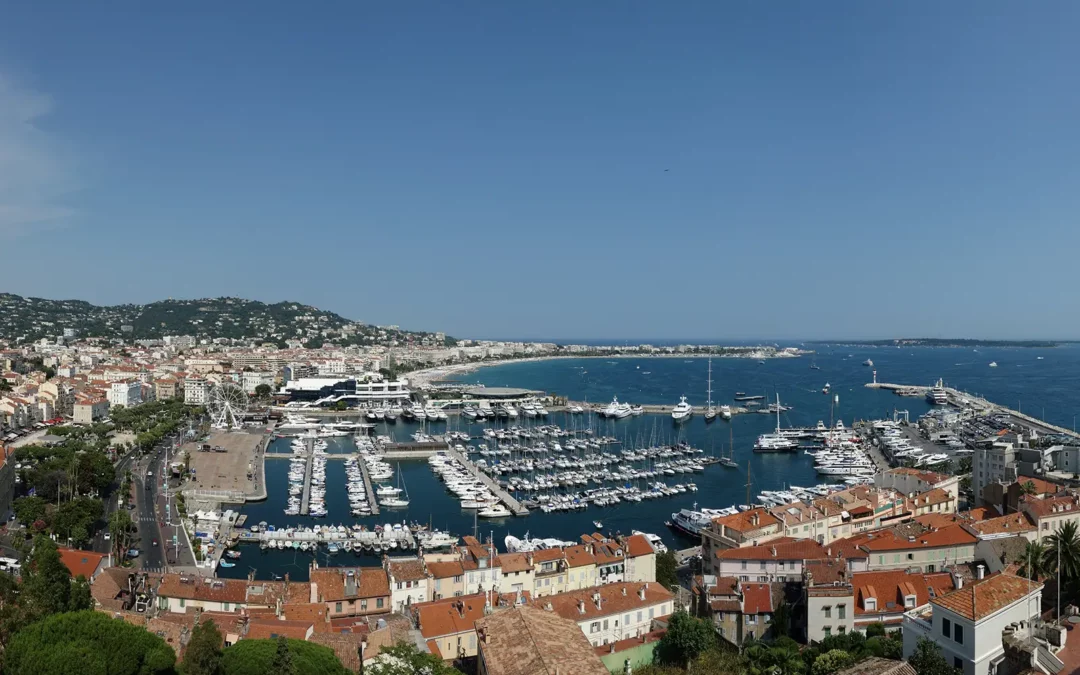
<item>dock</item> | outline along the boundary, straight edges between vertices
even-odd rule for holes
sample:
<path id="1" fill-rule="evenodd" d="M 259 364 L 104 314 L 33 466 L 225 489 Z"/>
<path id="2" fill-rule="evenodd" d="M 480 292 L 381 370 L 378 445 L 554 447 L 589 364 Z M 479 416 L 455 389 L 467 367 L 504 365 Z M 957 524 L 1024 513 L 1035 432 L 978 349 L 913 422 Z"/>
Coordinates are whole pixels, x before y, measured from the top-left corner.
<path id="1" fill-rule="evenodd" d="M 314 442 L 312 438 L 305 441 L 305 448 L 307 459 L 305 466 L 305 473 L 303 490 L 301 503 L 300 514 L 305 516 L 309 514 L 311 491 L 311 487 L 313 464 L 313 458 Z"/>
<path id="2" fill-rule="evenodd" d="M 366 462 L 361 458 L 358 464 L 361 471 L 367 497 L 367 502 L 370 507 L 372 516 L 378 516 L 380 513 L 380 508 L 372 484 Z"/>
<path id="3" fill-rule="evenodd" d="M 241 543 L 258 543 L 261 548 L 293 549 L 310 550 L 333 543 L 347 550 L 374 553 L 386 552 L 395 549 L 403 550 L 416 549 L 418 544 L 417 537 L 406 527 L 396 525 L 391 529 L 384 529 L 380 532 L 346 528 L 342 526 L 317 526 L 313 528 L 292 528 L 253 532 L 245 529 L 236 531 L 235 540 Z"/>
<path id="4" fill-rule="evenodd" d="M 514 498 L 494 480 L 475 466 L 470 460 L 454 449 L 448 449 L 447 452 L 449 456 L 456 460 L 487 487 L 515 516 L 527 516 L 530 511 Z"/>

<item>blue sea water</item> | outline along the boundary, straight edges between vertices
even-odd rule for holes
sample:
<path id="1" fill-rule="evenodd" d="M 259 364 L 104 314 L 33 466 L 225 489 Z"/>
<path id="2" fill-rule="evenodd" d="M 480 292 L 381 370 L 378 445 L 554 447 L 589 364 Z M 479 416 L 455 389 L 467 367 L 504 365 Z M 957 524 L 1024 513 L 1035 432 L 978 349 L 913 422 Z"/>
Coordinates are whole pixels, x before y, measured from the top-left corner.
<path id="1" fill-rule="evenodd" d="M 909 411 L 912 420 L 929 409 L 925 401 L 865 387 L 875 369 L 879 381 L 925 386 L 942 377 L 945 383 L 1070 428 L 1080 408 L 1080 347 L 1073 345 L 1048 349 L 866 348 L 819 346 L 816 356 L 766 360 L 713 358 L 713 402 L 736 405 L 732 398 L 737 391 L 779 399 L 792 410 L 781 415 L 782 426 L 807 426 L 840 418 L 849 426 L 856 420 L 891 416 L 894 409 Z M 617 421 L 555 413 L 547 421 L 569 428 L 591 425 L 595 432 L 634 445 L 684 440 L 711 453 L 726 451 L 733 440 L 738 469 L 710 465 L 704 473 L 682 475 L 668 482 L 694 480 L 700 491 L 669 498 L 572 513 L 533 513 L 526 517 L 477 523 L 481 536 L 491 535 L 500 546 L 506 534 L 577 539 L 581 534 L 594 531 L 593 520 L 602 520 L 606 532 L 648 531 L 661 535 L 669 546 L 685 547 L 695 543 L 664 526 L 673 511 L 694 506 L 721 507 L 747 502 L 747 471 L 751 478 L 750 500 L 763 490 L 820 483 L 808 456 L 752 454 L 754 438 L 776 426 L 774 415 L 748 414 L 706 425 L 700 414 L 684 425 L 675 426 L 668 415 L 649 415 Z M 674 405 L 683 394 L 700 409 L 706 399 L 707 363 L 705 358 L 568 358 L 485 367 L 457 378 L 465 382 L 536 389 L 594 403 L 606 403 L 614 396 L 632 403 Z M 349 513 L 342 462 L 330 460 L 327 467 L 327 519 L 285 517 L 288 460 L 267 460 L 268 500 L 243 506 L 250 522 L 264 521 L 279 526 L 330 524 L 421 522 L 462 535 L 473 533 L 474 513 L 462 510 L 423 461 L 397 463 L 412 501 L 407 509 L 386 510 L 378 518 L 354 519 Z M 220 576 L 243 577 L 254 567 L 260 579 L 289 572 L 292 579 L 306 579 L 311 554 L 286 551 L 260 551 L 256 546 L 243 546 L 242 564 L 219 572 Z M 319 564 L 376 565 L 379 558 L 342 552 L 333 558 L 321 551 Z M 417 423 L 382 424 L 376 432 L 406 441 L 418 427 Z M 489 423 L 472 424 L 453 416 L 448 424 L 430 427 L 436 433 L 446 428 L 467 430 L 477 437 Z M 351 451 L 350 439 L 332 439 L 331 453 Z M 820 393 L 826 382 L 831 386 L 831 396 Z M 867 358 L 874 361 L 873 368 L 862 365 Z M 839 404 L 829 409 L 836 394 Z"/>

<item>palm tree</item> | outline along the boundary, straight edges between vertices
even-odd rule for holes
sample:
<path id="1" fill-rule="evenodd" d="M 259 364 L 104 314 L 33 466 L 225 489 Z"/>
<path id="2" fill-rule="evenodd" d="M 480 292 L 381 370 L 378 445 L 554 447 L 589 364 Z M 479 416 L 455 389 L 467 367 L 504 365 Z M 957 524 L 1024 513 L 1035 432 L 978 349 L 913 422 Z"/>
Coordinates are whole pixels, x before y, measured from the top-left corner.
<path id="1" fill-rule="evenodd" d="M 1040 542 L 1036 541 L 1027 543 L 1024 551 L 1021 556 L 1017 561 L 1021 563 L 1019 574 L 1024 577 L 1034 580 L 1038 580 L 1048 575 L 1049 571 L 1046 562 L 1047 547 Z"/>
<path id="2" fill-rule="evenodd" d="M 1080 537 L 1076 521 L 1066 521 L 1048 538 L 1049 546 L 1044 555 L 1044 561 L 1049 569 L 1057 573 L 1059 579 L 1068 581 L 1080 579 Z"/>
<path id="3" fill-rule="evenodd" d="M 1021 497 L 1031 495 L 1035 495 L 1037 492 L 1037 488 L 1034 482 L 1029 480 L 1025 482 L 1021 485 L 1020 492 Z"/>

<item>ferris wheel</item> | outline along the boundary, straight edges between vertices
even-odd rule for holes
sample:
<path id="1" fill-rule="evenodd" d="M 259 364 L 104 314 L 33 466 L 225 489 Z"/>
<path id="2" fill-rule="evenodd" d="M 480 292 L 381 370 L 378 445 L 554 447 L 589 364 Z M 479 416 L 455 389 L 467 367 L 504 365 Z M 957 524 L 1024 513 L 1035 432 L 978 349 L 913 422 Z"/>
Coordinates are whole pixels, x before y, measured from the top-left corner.
<path id="1" fill-rule="evenodd" d="M 241 387 L 231 382 L 213 384 L 209 394 L 207 409 L 212 425 L 218 428 L 235 428 L 241 426 L 243 414 L 246 410 L 248 401 L 247 396 Z"/>

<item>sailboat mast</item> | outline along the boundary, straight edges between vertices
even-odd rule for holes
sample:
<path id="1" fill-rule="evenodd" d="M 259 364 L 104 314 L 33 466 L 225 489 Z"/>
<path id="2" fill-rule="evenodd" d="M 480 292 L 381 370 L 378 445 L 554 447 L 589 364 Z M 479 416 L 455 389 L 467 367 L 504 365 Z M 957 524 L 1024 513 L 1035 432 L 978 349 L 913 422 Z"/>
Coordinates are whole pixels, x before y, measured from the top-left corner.
<path id="1" fill-rule="evenodd" d="M 749 459 L 748 462 L 747 481 L 746 486 L 747 490 L 746 497 L 746 505 L 751 505 L 750 497 L 751 491 L 751 467 Z"/>
<path id="2" fill-rule="evenodd" d="M 708 360 L 708 374 L 707 397 L 707 406 L 710 411 L 712 408 L 711 391 L 712 393 L 711 384 L 711 355 Z"/>

